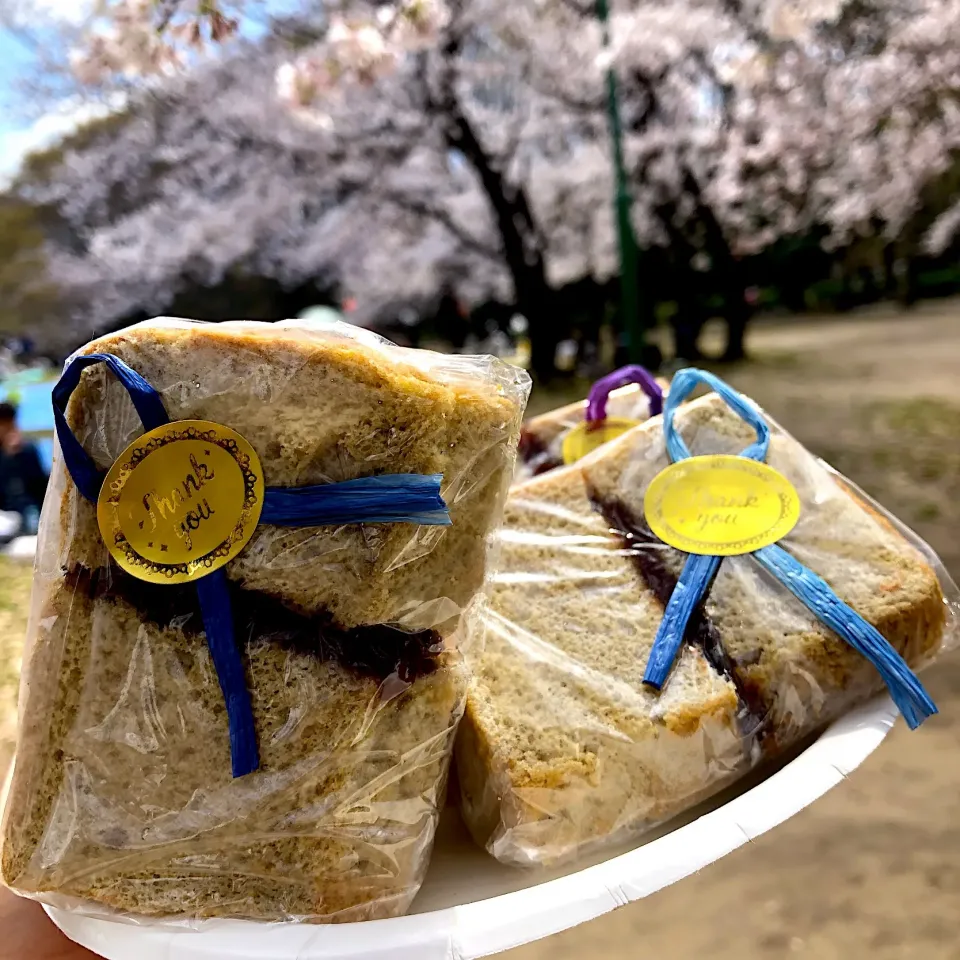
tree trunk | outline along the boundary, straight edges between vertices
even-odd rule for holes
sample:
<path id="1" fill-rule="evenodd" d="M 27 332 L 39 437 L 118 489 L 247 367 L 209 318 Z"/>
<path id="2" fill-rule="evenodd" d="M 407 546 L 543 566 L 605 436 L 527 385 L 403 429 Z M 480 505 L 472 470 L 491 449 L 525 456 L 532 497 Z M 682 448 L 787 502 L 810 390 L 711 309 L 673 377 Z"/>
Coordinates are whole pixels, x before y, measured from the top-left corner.
<path id="1" fill-rule="evenodd" d="M 753 314 L 753 308 L 746 300 L 747 277 L 741 261 L 726 247 L 721 273 L 725 280 L 725 288 L 723 292 L 725 307 L 725 318 L 727 337 L 721 360 L 725 362 L 735 362 L 745 359 L 745 335 L 748 324 Z"/>
<path id="2" fill-rule="evenodd" d="M 493 213 L 505 262 L 512 278 L 517 309 L 528 320 L 531 345 L 531 368 L 539 380 L 550 379 L 555 373 L 554 357 L 560 329 L 553 312 L 553 292 L 547 280 L 543 240 L 524 189 L 506 181 L 496 161 L 485 149 L 458 101 L 451 76 L 445 86 L 442 97 L 434 104 L 442 116 L 442 128 L 447 147 L 459 151 L 476 173 Z M 452 56 L 456 51 L 458 41 L 452 39 L 446 52 Z"/>
<path id="3" fill-rule="evenodd" d="M 677 226 L 676 205 L 671 201 L 664 201 L 653 209 L 669 238 L 670 264 L 670 288 L 678 309 L 670 320 L 674 343 L 674 359 L 695 362 L 703 357 L 697 343 L 704 323 L 696 296 L 697 282 L 690 266 L 695 251 L 682 231 Z"/>
<path id="4" fill-rule="evenodd" d="M 675 359 L 693 362 L 700 360 L 702 356 L 698 343 L 704 321 L 697 296 L 697 278 L 687 266 L 692 255 L 692 251 L 685 248 L 681 237 L 677 235 L 674 241 L 674 248 L 680 255 L 680 262 L 676 266 L 675 301 L 678 309 L 670 321 L 673 332 Z"/>
<path id="5" fill-rule="evenodd" d="M 883 265 L 884 275 L 883 294 L 885 298 L 891 299 L 895 298 L 897 290 L 896 265 L 896 248 L 894 242 L 887 242 L 883 248 Z"/>
<path id="6" fill-rule="evenodd" d="M 903 308 L 908 309 L 914 306 L 918 298 L 918 276 L 919 272 L 915 258 L 908 255 L 903 258 L 902 274 L 898 279 L 898 302 Z"/>
<path id="7" fill-rule="evenodd" d="M 696 204 L 698 220 L 705 229 L 707 251 L 711 258 L 714 271 L 721 280 L 724 303 L 724 317 L 727 329 L 727 340 L 721 359 L 727 362 L 739 361 L 745 358 L 745 333 L 754 311 L 745 299 L 747 280 L 744 263 L 732 250 L 721 225 L 710 206 L 704 201 L 698 182 L 690 170 L 685 170 L 684 175 L 684 187 L 692 196 Z"/>
<path id="8" fill-rule="evenodd" d="M 693 313 L 681 307 L 671 320 L 674 337 L 674 349 L 675 359 L 693 362 L 701 359 L 702 355 L 698 345 L 699 336 L 703 325 Z"/>
<path id="9" fill-rule="evenodd" d="M 727 339 L 721 359 L 725 362 L 736 362 L 744 359 L 746 355 L 745 350 L 745 335 L 750 316 L 748 311 L 742 310 L 734 312 L 728 312 L 726 320 L 727 330 Z"/>
<path id="10" fill-rule="evenodd" d="M 555 376 L 557 372 L 555 363 L 558 340 L 555 335 L 550 335 L 549 326 L 545 319 L 539 317 L 535 320 L 531 315 L 531 309 L 524 310 L 521 306 L 521 313 L 528 319 L 530 335 L 530 364 L 531 370 L 539 383 L 547 382 Z"/>

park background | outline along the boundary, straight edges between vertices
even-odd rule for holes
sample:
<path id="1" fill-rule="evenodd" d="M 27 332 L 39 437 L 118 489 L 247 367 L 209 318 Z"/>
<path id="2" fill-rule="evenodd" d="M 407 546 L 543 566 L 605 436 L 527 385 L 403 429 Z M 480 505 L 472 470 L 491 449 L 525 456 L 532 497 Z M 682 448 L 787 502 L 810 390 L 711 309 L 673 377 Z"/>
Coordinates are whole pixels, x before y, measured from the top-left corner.
<path id="1" fill-rule="evenodd" d="M 0 0 L 0 359 L 0 393 L 19 401 L 23 426 L 51 456 L 49 390 L 64 356 L 93 336 L 160 313 L 208 319 L 341 316 L 403 343 L 497 354 L 532 366 L 534 413 L 583 395 L 591 379 L 626 358 L 670 369 L 691 360 L 716 370 L 758 401 L 801 441 L 858 483 L 932 543 L 956 577 L 960 571 L 960 9 L 954 0 L 581 0 L 344 2 L 165 0 Z M 685 882 L 583 927 L 513 953 L 512 958 L 630 956 L 650 951 L 669 958 L 955 958 L 960 904 L 960 665 L 953 657 L 928 677 L 942 714 L 911 735 L 901 725 L 855 776 L 798 817 Z M 0 558 L 0 766 L 11 757 L 20 651 L 30 584 L 29 568 Z"/>

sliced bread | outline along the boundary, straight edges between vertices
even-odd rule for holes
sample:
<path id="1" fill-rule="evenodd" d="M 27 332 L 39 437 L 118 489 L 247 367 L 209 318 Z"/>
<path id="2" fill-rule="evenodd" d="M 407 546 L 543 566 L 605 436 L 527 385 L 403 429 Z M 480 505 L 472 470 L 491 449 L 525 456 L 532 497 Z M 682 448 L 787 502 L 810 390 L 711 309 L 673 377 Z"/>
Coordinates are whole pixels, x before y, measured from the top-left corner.
<path id="1" fill-rule="evenodd" d="M 449 528 L 388 524 L 285 528 L 261 524 L 242 554 L 227 566 L 227 575 L 248 589 L 263 591 L 302 613 L 328 615 L 341 627 L 401 621 L 419 608 L 419 628 L 456 629 L 456 616 L 482 584 L 487 550 L 486 536 L 501 509 L 505 481 L 512 475 L 519 424 L 529 382 L 526 374 L 496 360 L 485 363 L 383 346 L 381 341 L 303 324 L 230 323 L 204 324 L 165 320 L 147 322 L 94 341 L 80 353 L 113 353 L 158 389 L 170 419 L 204 419 L 232 427 L 252 445 L 262 462 L 267 487 L 296 487 L 391 473 L 444 474 L 443 492 L 453 522 Z M 85 371 L 68 407 L 69 425 L 100 468 L 105 470 L 143 429 L 128 395 L 104 366 Z M 97 527 L 95 508 L 68 482 L 63 492 L 59 535 L 41 544 L 47 568 L 104 567 L 108 557 Z M 422 621 L 432 609 L 435 622 Z"/>
<path id="2" fill-rule="evenodd" d="M 560 861 L 669 817 L 745 767 L 749 752 L 750 720 L 730 679 L 724 676 L 708 635 L 702 631 L 684 651 L 660 696 L 642 685 L 643 667 L 664 608 L 660 595 L 643 581 L 630 550 L 593 508 L 577 465 L 514 486 L 507 503 L 499 569 L 491 589 L 483 660 L 473 680 L 456 750 L 464 816 L 476 839 L 500 860 L 524 864 Z"/>
<path id="3" fill-rule="evenodd" d="M 403 351 L 342 325 L 154 322 L 102 338 L 83 351 L 115 354 L 159 390 L 170 419 L 206 419 L 233 427 L 259 454 L 268 487 L 295 487 L 390 473 L 440 473 L 452 523 L 448 528 L 401 523 L 304 528 L 259 527 L 242 553 L 225 566 L 234 630 L 251 696 L 261 768 L 234 780 L 224 697 L 208 651 L 195 584 L 151 585 L 121 572 L 101 542 L 95 514 L 57 458 L 42 521 L 34 604 L 24 664 L 17 757 L 3 819 L 2 878 L 25 895 L 78 897 L 139 915 L 336 921 L 395 916 L 410 904 L 426 868 L 465 692 L 463 650 L 473 629 L 490 546 L 509 482 L 529 378 L 499 361 Z M 127 395 L 101 366 L 86 370 L 66 412 L 71 429 L 103 469 L 143 430 Z"/>
<path id="4" fill-rule="evenodd" d="M 833 718 L 855 702 L 883 688 L 874 667 L 830 631 L 749 556 L 725 558 L 704 604 L 693 616 L 682 650 L 659 696 L 640 684 L 653 638 L 686 556 L 655 538 L 644 520 L 643 498 L 650 481 L 668 465 L 660 416 L 605 445 L 575 465 L 513 487 L 506 509 L 501 569 L 492 589 L 484 663 L 471 685 L 457 748 L 465 817 L 478 840 L 504 862 L 553 863 L 678 813 L 762 756 L 775 754 Z M 911 665 L 924 663 L 942 644 L 946 609 L 937 575 L 923 554 L 836 475 L 773 423 L 768 462 L 794 484 L 803 506 L 799 523 L 781 544 L 880 631 Z M 675 423 L 693 454 L 740 453 L 756 436 L 715 394 L 678 408 Z"/>
<path id="5" fill-rule="evenodd" d="M 403 913 L 420 885 L 443 795 L 448 758 L 463 699 L 464 678 L 459 657 L 436 650 L 392 650 L 386 658 L 402 667 L 387 677 L 379 663 L 350 664 L 333 636 L 329 641 L 306 620 L 257 601 L 247 607 L 235 595 L 234 614 L 242 637 L 261 755 L 260 771 L 232 780 L 223 698 L 189 587 L 131 587 L 124 577 L 84 576 L 63 581 L 43 599 L 23 681 L 23 708 L 14 776 L 4 812 L 3 881 L 24 894 L 77 897 L 137 915 L 227 916 L 265 919 L 306 918 L 341 922 Z"/>
<path id="6" fill-rule="evenodd" d="M 769 751 L 785 746 L 884 686 L 873 666 L 824 625 L 797 599 L 748 556 L 725 558 L 706 599 L 705 615 L 720 637 L 736 678 L 755 711 L 767 718 L 764 741 Z M 926 558 L 885 520 L 853 494 L 849 486 L 772 421 L 768 463 L 791 481 L 800 496 L 801 514 L 797 526 L 780 542 L 796 559 L 824 579 L 843 601 L 877 628 L 910 665 L 918 665 L 937 650 L 942 639 L 946 610 L 938 577 Z M 643 517 L 643 498 L 649 482 L 668 464 L 659 420 L 641 427 L 606 446 L 603 455 L 584 463 L 583 474 L 591 497 L 614 529 L 634 537 L 640 567 L 655 565 L 657 572 L 646 575 L 678 577 L 685 555 L 658 542 L 639 546 L 648 534 Z M 675 423 L 693 455 L 712 453 L 738 454 L 756 437 L 752 430 L 714 394 L 677 409 Z"/>

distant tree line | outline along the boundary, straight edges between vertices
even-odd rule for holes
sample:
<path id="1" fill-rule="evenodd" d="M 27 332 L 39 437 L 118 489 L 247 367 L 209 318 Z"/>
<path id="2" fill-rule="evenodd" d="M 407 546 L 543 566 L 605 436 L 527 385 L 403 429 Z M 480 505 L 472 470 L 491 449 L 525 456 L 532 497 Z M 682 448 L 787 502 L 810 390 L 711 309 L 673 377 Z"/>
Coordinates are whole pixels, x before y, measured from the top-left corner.
<path id="1" fill-rule="evenodd" d="M 696 360 L 703 322 L 719 315 L 728 328 L 724 359 L 740 359 L 749 322 L 760 309 L 845 309 L 879 296 L 915 300 L 925 274 L 940 270 L 939 290 L 947 291 L 960 220 L 960 7 L 931 0 L 845 0 L 798 6 L 785 0 L 642 0 L 617 6 L 611 24 L 613 47 L 605 50 L 592 4 L 563 0 L 540 4 L 507 4 L 484 0 L 341 4 L 335 13 L 306 0 L 251 42 L 221 4 L 164 2 L 104 6 L 104 17 L 123 6 L 123 20 L 91 34 L 85 55 L 73 59 L 83 86 L 104 92 L 123 77 L 124 106 L 28 162 L 10 192 L 10 203 L 27 205 L 42 227 L 46 276 L 57 294 L 50 334 L 74 342 L 130 318 L 170 311 L 206 316 L 282 316 L 313 302 L 355 301 L 358 321 L 388 326 L 410 308 L 454 332 L 500 322 L 517 311 L 527 319 L 536 374 L 549 377 L 561 339 L 595 343 L 602 328 L 622 329 L 604 66 L 611 62 L 618 78 L 634 227 L 642 247 L 638 270 L 643 324 L 669 323 L 677 355 Z M 460 327 L 447 316 L 451 297 L 474 308 Z M 165 78 L 138 85 L 129 78 L 153 72 Z"/>

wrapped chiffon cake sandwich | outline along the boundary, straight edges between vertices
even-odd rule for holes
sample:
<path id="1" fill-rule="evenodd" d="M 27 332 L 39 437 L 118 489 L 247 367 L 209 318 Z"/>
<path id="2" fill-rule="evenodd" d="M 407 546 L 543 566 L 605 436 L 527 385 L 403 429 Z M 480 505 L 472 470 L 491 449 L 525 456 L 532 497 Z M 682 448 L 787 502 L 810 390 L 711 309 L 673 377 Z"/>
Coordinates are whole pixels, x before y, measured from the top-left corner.
<path id="1" fill-rule="evenodd" d="M 466 686 L 462 652 L 473 631 L 492 538 L 512 473 L 529 378 L 500 361 L 402 350 L 348 325 L 221 323 L 158 320 L 99 339 L 72 357 L 54 394 L 60 448 L 42 521 L 33 606 L 22 679 L 18 751 L 3 820 L 2 879 L 17 892 L 56 903 L 154 916 L 339 921 L 394 916 L 407 908 L 426 869 Z"/>
<path id="2" fill-rule="evenodd" d="M 911 727 L 936 710 L 909 668 L 924 665 L 953 637 L 955 588 L 928 549 L 766 417 L 756 406 L 710 375 L 688 369 L 675 375 L 664 414 L 628 431 L 574 464 L 514 486 L 506 506 L 500 566 L 492 584 L 484 658 L 472 682 L 456 751 L 463 811 L 474 837 L 499 859 L 516 864 L 554 863 L 628 838 L 689 808 L 764 758 L 776 755 L 886 684 Z M 718 392 L 681 404 L 702 382 Z"/>

